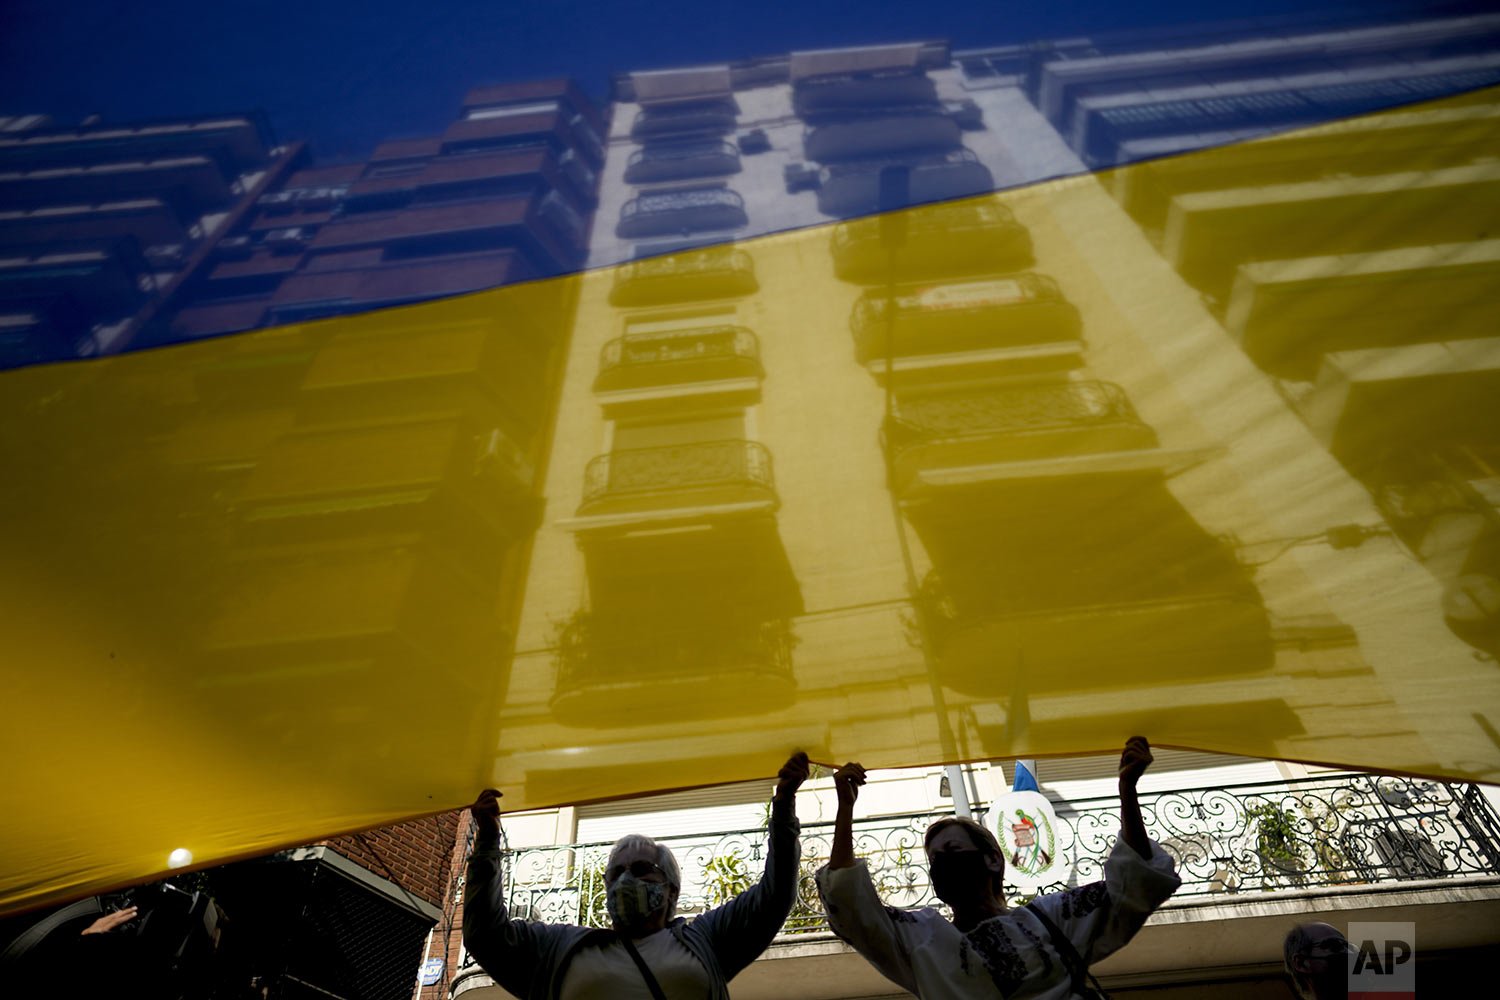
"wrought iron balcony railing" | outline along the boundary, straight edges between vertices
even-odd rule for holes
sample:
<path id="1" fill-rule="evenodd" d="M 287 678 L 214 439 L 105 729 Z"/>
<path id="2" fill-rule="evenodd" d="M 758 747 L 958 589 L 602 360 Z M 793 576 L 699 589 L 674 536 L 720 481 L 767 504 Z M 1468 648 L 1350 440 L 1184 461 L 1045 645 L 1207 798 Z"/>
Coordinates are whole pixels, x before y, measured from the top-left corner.
<path id="1" fill-rule="evenodd" d="M 879 217 L 867 217 L 837 224 L 830 244 L 837 274 L 842 280 L 873 284 L 891 280 L 948 279 L 966 275 L 1020 271 L 1035 263 L 1029 231 L 1019 224 L 1006 206 L 990 201 L 968 201 L 928 203 L 917 212 L 906 213 L 908 220 L 903 242 L 891 245 Z M 878 200 L 878 178 L 874 186 Z"/>
<path id="2" fill-rule="evenodd" d="M 674 211 L 707 207 L 733 206 L 743 208 L 743 198 L 736 192 L 721 188 L 710 188 L 681 191 L 654 192 L 641 195 L 627 202 L 622 209 L 622 218 L 629 218 L 637 214 Z"/>
<path id="3" fill-rule="evenodd" d="M 894 412 L 885 430 L 888 446 L 898 451 L 919 444 L 965 437 L 1006 435 L 1085 428 L 1104 425 L 1125 425 L 1146 430 L 1120 386 L 1102 381 L 1080 381 L 897 398 Z"/>
<path id="4" fill-rule="evenodd" d="M 698 378 L 721 377 L 739 370 L 748 373 L 759 373 L 759 342 L 753 332 L 743 326 L 715 325 L 648 334 L 634 334 L 614 339 L 605 344 L 601 352 L 600 371 L 595 383 L 595 389 L 603 390 L 650 383 L 688 381 Z"/>
<path id="5" fill-rule="evenodd" d="M 580 686 L 644 687 L 652 689 L 651 701 L 661 702 L 663 678 L 698 684 L 719 674 L 753 675 L 761 684 L 768 675 L 790 680 L 795 639 L 787 619 L 761 620 L 732 611 L 698 622 L 679 617 L 662 625 L 638 620 L 603 619 L 588 613 L 577 614 L 558 631 L 558 693 Z"/>
<path id="6" fill-rule="evenodd" d="M 631 137 L 641 140 L 656 136 L 692 133 L 726 132 L 734 128 L 740 109 L 732 99 L 723 99 L 647 108 L 640 110 L 632 122 Z"/>
<path id="7" fill-rule="evenodd" d="M 906 284 L 890 290 L 873 288 L 862 294 L 849 316 L 859 358 L 863 363 L 893 350 L 897 356 L 942 353 L 1054 343 L 1077 343 L 1083 334 L 1079 311 L 1065 299 L 1051 276 L 1028 272 L 1000 277 L 971 279 L 932 284 Z"/>
<path id="8" fill-rule="evenodd" d="M 650 494 L 721 488 L 741 488 L 764 494 L 774 493 L 770 452 L 761 443 L 742 440 L 718 441 L 616 451 L 594 458 L 587 466 L 581 512 L 592 504 L 605 500 Z"/>
<path id="9" fill-rule="evenodd" d="M 1333 885 L 1381 885 L 1500 877 L 1500 818 L 1477 786 L 1390 776 L 1346 774 L 1305 779 L 1174 790 L 1140 796 L 1147 833 L 1173 857 L 1183 884 L 1173 899 L 1258 900 L 1262 892 Z M 610 843 L 581 843 L 514 850 L 508 853 L 506 892 L 511 917 L 606 927 L 603 875 Z M 765 856 L 765 830 L 760 828 L 708 834 L 656 836 L 675 852 L 684 878 L 678 912 L 689 917 L 729 898 L 761 878 Z M 922 845 L 925 828 L 942 813 L 916 813 L 858 821 L 855 825 L 855 854 L 867 860 L 877 889 L 888 905 L 905 908 L 940 905 L 932 892 Z M 1111 797 L 1058 802 L 1053 845 L 1067 879 L 1039 890 L 1044 894 L 1099 880 L 1119 829 L 1118 799 Z M 813 877 L 831 854 L 832 823 L 804 824 L 798 895 L 781 937 L 829 933 Z"/>
<path id="10" fill-rule="evenodd" d="M 689 190 L 645 192 L 624 204 L 616 232 L 623 238 L 636 238 L 686 232 L 700 232 L 741 228 L 748 222 L 743 199 L 737 192 L 724 188 L 701 188 Z"/>
<path id="11" fill-rule="evenodd" d="M 737 173 L 741 167 L 739 150 L 732 144 L 722 141 L 709 141 L 653 145 L 633 152 L 627 162 L 625 177 L 627 183 L 641 183 L 681 178 Z"/>
<path id="12" fill-rule="evenodd" d="M 689 250 L 629 262 L 617 270 L 609 301 L 615 305 L 639 305 L 745 295 L 758 290 L 753 258 L 745 251 L 726 246 L 715 246 L 701 249 Z"/>
<path id="13" fill-rule="evenodd" d="M 930 205 L 912 215 L 906 230 L 907 239 L 959 232 L 1006 229 L 1017 225 L 1013 212 L 1005 204 L 984 200 Z M 881 242 L 883 233 L 879 218 L 866 218 L 840 223 L 833 228 L 832 249 L 836 255 L 862 245 Z"/>

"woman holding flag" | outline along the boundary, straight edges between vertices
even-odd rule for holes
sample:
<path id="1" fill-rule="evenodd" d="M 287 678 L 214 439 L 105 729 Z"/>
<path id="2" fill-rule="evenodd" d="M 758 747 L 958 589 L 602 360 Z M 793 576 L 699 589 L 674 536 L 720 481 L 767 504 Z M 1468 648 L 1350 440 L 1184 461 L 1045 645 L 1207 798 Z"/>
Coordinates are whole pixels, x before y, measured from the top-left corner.
<path id="1" fill-rule="evenodd" d="M 1171 857 L 1147 837 L 1136 791 L 1137 782 L 1153 760 L 1147 739 L 1135 736 L 1126 743 L 1119 765 L 1122 832 L 1105 866 L 1105 880 L 1035 899 L 1021 909 L 1009 910 L 1004 899 L 1005 856 L 995 835 L 979 823 L 959 817 L 942 818 L 929 826 L 924 839 L 934 893 L 953 910 L 952 922 L 932 908 L 908 911 L 884 906 L 864 865 L 853 850 L 853 806 L 866 774 L 858 763 L 848 763 L 834 774 L 839 804 L 830 861 L 816 876 L 832 929 L 895 983 L 927 1000 L 1034 997 L 1052 1000 L 1100 995 L 1089 987 L 1088 966 L 1124 946 L 1180 884 Z"/>

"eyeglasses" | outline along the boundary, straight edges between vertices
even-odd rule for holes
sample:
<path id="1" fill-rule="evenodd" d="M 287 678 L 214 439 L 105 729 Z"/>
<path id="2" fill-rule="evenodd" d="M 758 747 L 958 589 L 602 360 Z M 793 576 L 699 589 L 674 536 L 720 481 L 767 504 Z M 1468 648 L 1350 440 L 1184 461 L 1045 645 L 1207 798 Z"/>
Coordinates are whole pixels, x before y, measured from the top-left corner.
<path id="1" fill-rule="evenodd" d="M 645 880 L 654 878 L 663 882 L 667 881 L 665 870 L 655 863 L 645 860 L 638 860 L 627 865 L 619 864 L 610 866 L 605 873 L 605 883 L 613 883 L 628 871 L 634 877 Z"/>
<path id="2" fill-rule="evenodd" d="M 1330 938 L 1316 943 L 1308 947 L 1303 953 L 1306 957 L 1330 957 L 1354 953 L 1354 948 L 1347 940 Z"/>

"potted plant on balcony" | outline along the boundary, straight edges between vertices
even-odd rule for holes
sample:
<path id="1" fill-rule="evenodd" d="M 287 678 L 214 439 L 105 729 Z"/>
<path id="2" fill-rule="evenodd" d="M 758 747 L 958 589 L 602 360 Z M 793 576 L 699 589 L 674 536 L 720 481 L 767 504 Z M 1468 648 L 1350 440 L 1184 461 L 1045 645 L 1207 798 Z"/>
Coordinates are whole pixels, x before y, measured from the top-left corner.
<path id="1" fill-rule="evenodd" d="M 816 883 L 816 872 L 827 862 L 828 858 L 804 858 L 799 862 L 798 889 L 790 912 L 783 926 L 782 934 L 799 934 L 828 932 L 827 921 Z"/>
<path id="2" fill-rule="evenodd" d="M 1256 852 L 1272 872 L 1290 876 L 1299 881 L 1308 868 L 1303 847 L 1297 838 L 1297 819 L 1292 811 L 1272 802 L 1266 802 L 1247 809 L 1247 818 L 1256 822 Z"/>
<path id="3" fill-rule="evenodd" d="M 723 855 L 715 855 L 702 862 L 704 891 L 706 905 L 710 907 L 721 905 L 750 888 L 754 882 L 747 869 L 745 858 L 736 851 Z"/>

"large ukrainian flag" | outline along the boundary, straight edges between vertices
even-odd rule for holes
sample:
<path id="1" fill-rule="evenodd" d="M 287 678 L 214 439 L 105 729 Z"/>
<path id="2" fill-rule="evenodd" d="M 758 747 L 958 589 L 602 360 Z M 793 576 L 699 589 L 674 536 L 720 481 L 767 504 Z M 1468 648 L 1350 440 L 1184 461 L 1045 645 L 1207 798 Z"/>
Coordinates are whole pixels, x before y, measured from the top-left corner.
<path id="1" fill-rule="evenodd" d="M 1258 25 L 1121 40 L 952 52 L 942 43 L 887 45 L 622 76 L 598 164 L 574 177 L 594 221 L 553 206 L 554 223 L 590 232 L 588 266 L 549 278 L 493 266 L 481 280 L 458 251 L 433 266 L 451 291 L 531 277 L 469 293 L 0 374 L 0 614 L 6 698 L 0 909 L 27 907 L 151 877 L 182 847 L 204 865 L 454 807 L 496 784 L 512 810 L 767 776 L 792 749 L 876 767 L 1108 751 L 1139 731 L 1157 744 L 1490 782 L 1500 777 L 1500 164 L 1500 23 L 1492 16 Z M 381 301 L 419 265 L 367 247 L 399 245 L 401 213 L 352 211 L 287 281 L 343 282 L 338 312 Z M 537 112 L 476 98 L 443 144 L 409 144 L 346 173 L 377 195 L 405 171 L 449 183 L 477 169 L 490 124 Z M 500 210 L 482 199 L 434 209 L 466 222 Z"/>

